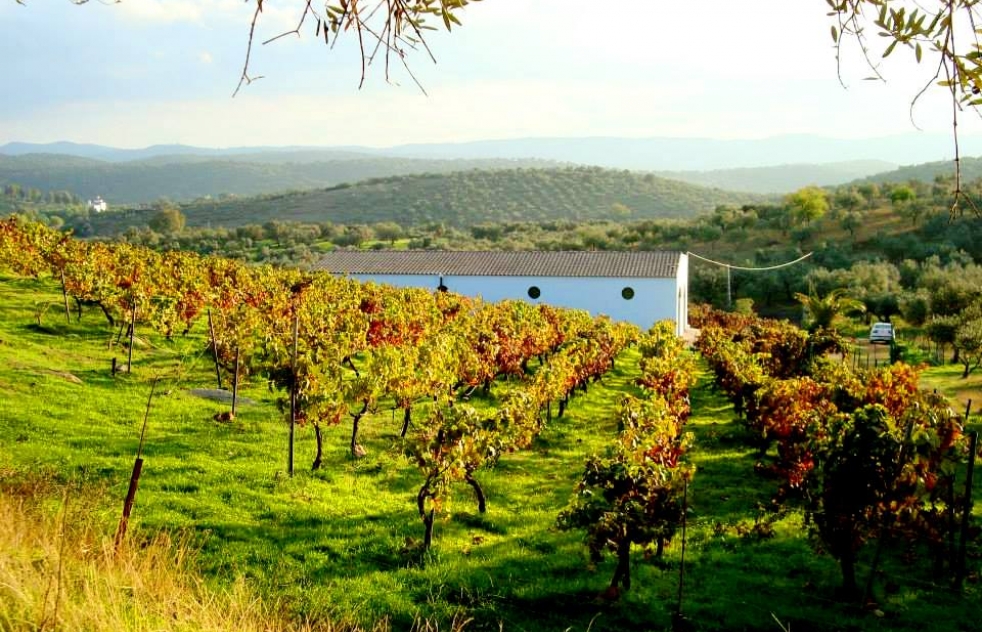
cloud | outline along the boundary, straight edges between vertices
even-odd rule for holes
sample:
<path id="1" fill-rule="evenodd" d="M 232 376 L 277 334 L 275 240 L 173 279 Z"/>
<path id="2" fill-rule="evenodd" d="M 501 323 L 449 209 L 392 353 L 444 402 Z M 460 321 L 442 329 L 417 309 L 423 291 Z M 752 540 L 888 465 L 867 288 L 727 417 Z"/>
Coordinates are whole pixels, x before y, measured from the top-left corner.
<path id="1" fill-rule="evenodd" d="M 213 64 L 214 59 L 211 53 L 207 51 L 202 51 L 197 56 L 198 60 L 203 64 Z"/>

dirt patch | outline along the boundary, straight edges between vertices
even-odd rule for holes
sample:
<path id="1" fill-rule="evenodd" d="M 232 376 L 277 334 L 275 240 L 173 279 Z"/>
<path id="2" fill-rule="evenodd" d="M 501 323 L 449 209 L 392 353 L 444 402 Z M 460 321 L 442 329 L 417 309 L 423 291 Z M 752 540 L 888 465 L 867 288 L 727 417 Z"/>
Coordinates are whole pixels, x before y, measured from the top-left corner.
<path id="1" fill-rule="evenodd" d="M 43 369 L 25 365 L 18 363 L 11 363 L 10 368 L 16 371 L 22 371 L 36 375 L 50 375 L 64 380 L 74 384 L 84 384 L 82 380 L 70 372 L 47 369 Z"/>
<path id="2" fill-rule="evenodd" d="M 73 374 L 68 372 L 52 370 L 38 370 L 37 373 L 53 376 L 75 384 L 83 384 L 82 380 Z"/>
<path id="3" fill-rule="evenodd" d="M 694 346 L 700 336 L 701 330 L 696 328 L 687 327 L 682 337 L 683 340 L 689 348 Z"/>
<path id="4" fill-rule="evenodd" d="M 190 389 L 186 392 L 194 396 L 214 401 L 226 403 L 231 403 L 232 399 L 232 392 L 222 389 Z M 240 395 L 238 398 L 237 403 L 241 405 L 251 405 L 256 403 L 252 400 Z"/>

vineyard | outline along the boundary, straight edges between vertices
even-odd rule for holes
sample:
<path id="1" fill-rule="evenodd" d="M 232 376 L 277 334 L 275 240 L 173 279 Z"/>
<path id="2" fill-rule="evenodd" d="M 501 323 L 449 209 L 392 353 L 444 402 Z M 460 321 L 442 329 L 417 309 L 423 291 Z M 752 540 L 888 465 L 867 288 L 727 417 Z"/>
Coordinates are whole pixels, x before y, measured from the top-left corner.
<path id="1" fill-rule="evenodd" d="M 290 617 L 368 625 L 385 618 L 400 630 L 419 620 L 468 622 L 466 629 L 649 629 L 683 625 L 698 629 L 775 629 L 775 620 L 794 629 L 972 629 L 969 601 L 978 581 L 976 528 L 963 520 L 970 428 L 940 398 L 917 391 L 918 371 L 903 364 L 853 373 L 847 363 L 827 359 L 841 344 L 832 331 L 808 334 L 789 325 L 707 311 L 700 315 L 702 362 L 661 325 L 645 333 L 579 312 L 515 302 L 490 304 L 445 293 L 390 289 L 331 277 L 134 247 L 77 241 L 42 226 L 7 220 L 0 224 L 0 458 L 0 494 L 30 477 L 67 484 L 91 503 L 111 539 L 139 444 L 144 461 L 129 539 L 159 530 L 187 530 L 198 549 L 194 566 L 219 588 L 243 582 Z M 0 591 L 0 607 L 18 608 L 13 594 Z M 197 397 L 201 392 L 222 394 L 221 402 Z"/>

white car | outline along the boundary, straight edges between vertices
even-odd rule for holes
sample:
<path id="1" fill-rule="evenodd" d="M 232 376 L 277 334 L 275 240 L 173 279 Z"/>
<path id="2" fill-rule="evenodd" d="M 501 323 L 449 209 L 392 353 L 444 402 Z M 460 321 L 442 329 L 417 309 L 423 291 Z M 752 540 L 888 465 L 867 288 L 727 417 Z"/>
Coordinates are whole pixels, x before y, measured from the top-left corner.
<path id="1" fill-rule="evenodd" d="M 878 322 L 872 325 L 869 336 L 869 340 L 870 344 L 892 344 L 895 340 L 895 334 L 893 326 L 891 323 Z"/>

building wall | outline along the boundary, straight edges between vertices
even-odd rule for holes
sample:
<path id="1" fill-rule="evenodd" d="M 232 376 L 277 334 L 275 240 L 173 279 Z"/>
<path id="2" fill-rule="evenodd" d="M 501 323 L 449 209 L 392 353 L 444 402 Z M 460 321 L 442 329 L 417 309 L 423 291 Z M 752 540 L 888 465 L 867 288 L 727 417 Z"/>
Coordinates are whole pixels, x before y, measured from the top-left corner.
<path id="1" fill-rule="evenodd" d="M 681 254 L 676 277 L 676 295 L 677 299 L 676 303 L 676 333 L 680 336 L 684 334 L 688 324 L 688 262 L 688 254 Z"/>
<path id="2" fill-rule="evenodd" d="M 387 284 L 398 287 L 421 287 L 435 290 L 441 282 L 449 290 L 467 296 L 481 296 L 484 300 L 494 302 L 506 299 L 521 299 L 526 301 L 587 310 L 593 315 L 605 314 L 616 320 L 630 321 L 645 330 L 658 321 L 668 319 L 676 323 L 676 330 L 680 335 L 684 329 L 685 307 L 679 305 L 679 299 L 687 290 L 679 284 L 684 275 L 674 278 L 543 277 L 461 276 L 397 275 L 351 275 L 355 279 Z M 529 288 L 538 287 L 541 293 L 534 299 L 529 296 Z M 631 288 L 634 294 L 630 300 L 621 296 L 625 288 Z"/>

